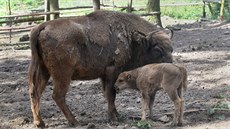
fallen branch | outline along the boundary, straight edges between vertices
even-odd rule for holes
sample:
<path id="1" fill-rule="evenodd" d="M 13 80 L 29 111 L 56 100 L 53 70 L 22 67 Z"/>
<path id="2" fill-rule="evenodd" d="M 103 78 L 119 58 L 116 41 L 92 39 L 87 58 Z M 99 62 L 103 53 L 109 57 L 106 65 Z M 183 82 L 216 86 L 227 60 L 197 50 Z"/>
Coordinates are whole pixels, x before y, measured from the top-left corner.
<path id="1" fill-rule="evenodd" d="M 0 95 L 1 94 L 5 93 L 6 89 L 2 89 L 4 90 L 0 91 Z"/>
<path id="2" fill-rule="evenodd" d="M 152 117 L 153 119 L 151 120 L 158 121 L 159 119 L 159 118 L 165 115 L 169 116 L 173 116 L 174 114 L 174 112 L 167 112 L 169 113 L 157 114 Z M 186 110 L 185 109 L 184 114 L 195 113 L 193 112 L 207 111 L 207 109 L 192 109 L 188 110 Z M 128 119 L 137 120 L 141 120 L 141 117 L 139 116 L 131 116 L 129 117 L 128 118 Z M 230 112 L 230 109 L 216 108 L 212 108 L 216 111 L 225 111 Z"/>

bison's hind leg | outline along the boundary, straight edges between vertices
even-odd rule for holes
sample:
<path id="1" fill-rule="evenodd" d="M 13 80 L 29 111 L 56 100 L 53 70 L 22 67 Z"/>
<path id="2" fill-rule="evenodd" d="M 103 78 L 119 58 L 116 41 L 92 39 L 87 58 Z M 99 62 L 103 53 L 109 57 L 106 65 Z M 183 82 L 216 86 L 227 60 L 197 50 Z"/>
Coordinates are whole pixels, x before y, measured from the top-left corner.
<path id="1" fill-rule="evenodd" d="M 78 124 L 78 123 L 74 116 L 71 112 L 66 103 L 65 97 L 69 87 L 71 80 L 72 73 L 73 73 L 71 69 L 67 68 L 65 69 L 54 69 L 51 74 L 53 78 L 54 86 L 53 94 L 52 96 L 57 105 L 61 110 L 64 114 L 66 118 L 67 119 L 70 126 L 77 126 Z"/>
<path id="2" fill-rule="evenodd" d="M 45 127 L 45 125 L 41 117 L 40 110 L 40 98 L 45 88 L 50 77 L 50 76 L 46 68 L 42 66 L 42 65 L 35 68 L 34 66 L 33 68 L 31 63 L 29 70 L 29 91 L 31 103 L 31 109 L 33 114 L 34 122 L 35 126 L 40 127 Z"/>

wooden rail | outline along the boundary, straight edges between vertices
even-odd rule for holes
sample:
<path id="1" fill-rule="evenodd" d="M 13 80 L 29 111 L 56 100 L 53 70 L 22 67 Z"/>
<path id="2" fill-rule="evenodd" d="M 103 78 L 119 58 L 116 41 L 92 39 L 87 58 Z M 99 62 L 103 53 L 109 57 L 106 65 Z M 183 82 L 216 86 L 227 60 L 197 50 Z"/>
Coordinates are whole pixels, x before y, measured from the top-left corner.
<path id="1" fill-rule="evenodd" d="M 53 11 L 55 12 L 46 12 L 34 13 L 24 14 L 20 15 L 16 15 L 4 16 L 0 16 L 0 19 L 5 18 L 15 18 L 20 17 L 33 16 L 45 15 L 50 14 L 58 14 L 61 12 L 57 11 Z"/>
<path id="2" fill-rule="evenodd" d="M 44 16 L 35 16 L 37 17 L 25 18 L 20 19 L 8 20 L 0 21 L 0 25 L 2 23 L 16 23 L 29 22 L 33 21 L 44 20 Z"/>

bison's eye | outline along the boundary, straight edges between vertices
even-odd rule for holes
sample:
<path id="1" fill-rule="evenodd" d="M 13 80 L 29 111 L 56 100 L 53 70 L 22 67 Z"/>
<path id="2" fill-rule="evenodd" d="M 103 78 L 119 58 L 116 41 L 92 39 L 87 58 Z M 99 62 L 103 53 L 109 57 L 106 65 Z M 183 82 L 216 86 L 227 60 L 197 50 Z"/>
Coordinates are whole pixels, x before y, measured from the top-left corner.
<path id="1" fill-rule="evenodd" d="M 154 49 L 156 53 L 155 53 L 157 57 L 162 57 L 163 55 L 163 49 L 159 47 L 155 47 L 155 49 Z"/>
<path id="2" fill-rule="evenodd" d="M 119 79 L 118 82 L 123 82 L 123 80 L 121 79 Z"/>

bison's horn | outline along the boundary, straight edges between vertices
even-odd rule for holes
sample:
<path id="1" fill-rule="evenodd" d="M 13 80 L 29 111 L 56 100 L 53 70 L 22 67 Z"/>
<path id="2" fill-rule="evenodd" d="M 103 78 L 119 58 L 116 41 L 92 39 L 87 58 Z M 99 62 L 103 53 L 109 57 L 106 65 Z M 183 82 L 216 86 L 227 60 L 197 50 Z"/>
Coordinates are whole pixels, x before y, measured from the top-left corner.
<path id="1" fill-rule="evenodd" d="M 173 37 L 173 33 L 174 35 L 173 29 L 167 26 L 166 29 L 170 30 L 170 33 L 168 34 L 171 40 Z"/>

